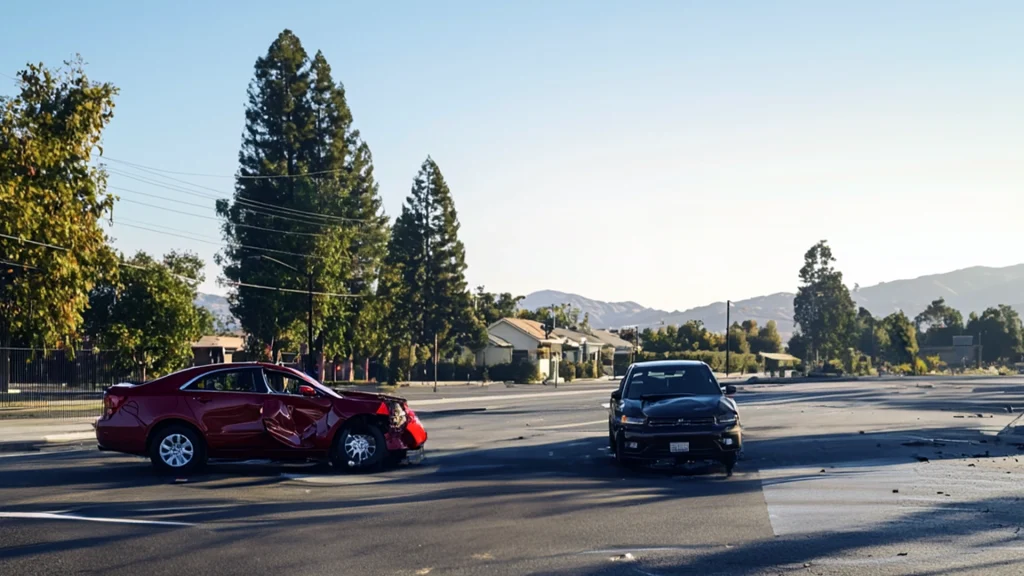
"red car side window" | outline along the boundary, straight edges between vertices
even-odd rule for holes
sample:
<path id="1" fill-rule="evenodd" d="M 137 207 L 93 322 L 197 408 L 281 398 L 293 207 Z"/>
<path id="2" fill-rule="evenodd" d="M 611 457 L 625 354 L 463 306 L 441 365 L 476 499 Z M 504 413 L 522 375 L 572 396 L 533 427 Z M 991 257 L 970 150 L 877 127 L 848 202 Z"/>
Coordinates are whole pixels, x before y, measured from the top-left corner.
<path id="1" fill-rule="evenodd" d="M 207 391 L 242 392 L 263 392 L 262 386 L 257 386 L 256 371 L 251 369 L 244 370 L 227 370 L 211 373 L 196 380 L 188 386 L 186 390 Z"/>

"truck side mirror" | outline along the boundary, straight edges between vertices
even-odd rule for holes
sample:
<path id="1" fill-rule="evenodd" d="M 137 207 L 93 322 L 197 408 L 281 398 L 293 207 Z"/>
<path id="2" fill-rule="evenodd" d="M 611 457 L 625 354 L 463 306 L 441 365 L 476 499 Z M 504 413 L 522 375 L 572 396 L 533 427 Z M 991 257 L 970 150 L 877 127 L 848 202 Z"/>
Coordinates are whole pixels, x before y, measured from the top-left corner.
<path id="1" fill-rule="evenodd" d="M 619 390 L 616 390 L 612 391 L 611 396 L 612 401 L 616 401 L 616 402 L 621 400 L 621 391 Z"/>

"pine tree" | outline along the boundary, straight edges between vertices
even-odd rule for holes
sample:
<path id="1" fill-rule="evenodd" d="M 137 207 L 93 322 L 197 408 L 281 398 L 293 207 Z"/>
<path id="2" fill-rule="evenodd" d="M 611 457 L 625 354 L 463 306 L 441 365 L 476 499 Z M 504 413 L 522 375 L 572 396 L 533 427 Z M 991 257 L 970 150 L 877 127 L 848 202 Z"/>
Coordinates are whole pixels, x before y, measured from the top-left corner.
<path id="1" fill-rule="evenodd" d="M 249 87 L 242 146 L 239 156 L 238 178 L 233 202 L 218 201 L 218 212 L 224 217 L 223 232 L 228 246 L 217 260 L 224 265 L 224 276 L 231 281 L 301 289 L 306 287 L 301 274 L 269 261 L 265 257 L 278 259 L 304 272 L 312 271 L 314 259 L 304 255 L 312 255 L 315 239 L 323 226 L 324 220 L 300 215 L 295 210 L 310 211 L 314 208 L 308 179 L 293 177 L 308 172 L 309 142 L 315 122 L 309 96 L 309 67 L 306 53 L 297 37 L 285 29 L 269 47 L 267 54 L 256 61 L 254 77 Z M 285 330 L 302 317 L 307 304 L 301 295 L 237 286 L 230 298 L 231 310 L 255 345 L 269 347 L 275 359 Z M 271 233 L 248 226 L 271 228 L 282 233 Z M 254 246 L 265 250 L 252 250 L 243 246 Z"/>
<path id="2" fill-rule="evenodd" d="M 230 280 L 306 289 L 305 279 L 311 274 L 316 291 L 352 294 L 357 298 L 314 297 L 314 336 L 327 356 L 351 356 L 354 352 L 375 353 L 380 347 L 379 307 L 373 301 L 387 240 L 387 218 L 382 212 L 369 149 L 354 129 L 343 86 L 333 79 L 330 65 L 320 51 L 310 60 L 297 37 L 286 29 L 258 62 L 251 86 L 235 201 L 218 207 L 226 218 L 225 235 L 231 247 L 224 252 L 225 274 Z M 307 302 L 302 294 L 269 292 L 239 286 L 234 293 L 232 310 L 258 345 L 269 345 L 276 355 L 282 340 L 305 341 Z M 285 261 L 300 272 L 267 261 L 266 255 Z M 256 225 L 281 231 L 277 233 L 247 228 L 238 224 Z M 275 250 L 268 254 L 243 248 L 242 244 Z"/>
<path id="3" fill-rule="evenodd" d="M 391 326 L 396 341 L 432 349 L 435 335 L 443 354 L 453 351 L 457 345 L 478 345 L 485 336 L 481 324 L 474 314 L 464 275 L 466 266 L 464 246 L 458 238 L 459 225 L 455 208 L 449 189 L 437 164 L 429 157 L 423 164 L 393 229 L 389 245 L 388 264 L 395 277 L 386 290 L 393 302 Z"/>

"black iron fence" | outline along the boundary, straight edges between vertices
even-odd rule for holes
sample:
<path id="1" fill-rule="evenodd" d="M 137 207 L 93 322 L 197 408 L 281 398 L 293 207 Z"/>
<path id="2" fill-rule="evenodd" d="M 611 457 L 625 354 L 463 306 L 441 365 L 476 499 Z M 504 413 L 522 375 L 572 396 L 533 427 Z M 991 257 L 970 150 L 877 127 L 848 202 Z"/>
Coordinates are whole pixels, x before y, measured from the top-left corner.
<path id="1" fill-rule="evenodd" d="M 102 393 L 104 388 L 120 382 L 141 382 L 141 375 L 136 371 L 119 368 L 111 351 L 76 351 L 15 348 L 0 348 L 0 418 L 55 418 L 92 417 L 100 415 L 102 410 Z"/>

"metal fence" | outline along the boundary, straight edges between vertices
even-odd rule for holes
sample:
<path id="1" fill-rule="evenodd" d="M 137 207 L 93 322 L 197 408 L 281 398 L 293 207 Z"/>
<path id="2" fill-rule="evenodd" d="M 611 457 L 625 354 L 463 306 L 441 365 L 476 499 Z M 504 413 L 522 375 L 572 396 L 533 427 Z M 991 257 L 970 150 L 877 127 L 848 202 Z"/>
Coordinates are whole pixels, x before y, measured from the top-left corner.
<path id="1" fill-rule="evenodd" d="M 0 418 L 67 418 L 100 416 L 102 409 L 102 393 L 104 388 L 120 382 L 141 382 L 139 372 L 119 368 L 114 359 L 114 354 L 108 351 L 83 351 L 49 350 L 18 348 L 0 348 Z"/>

